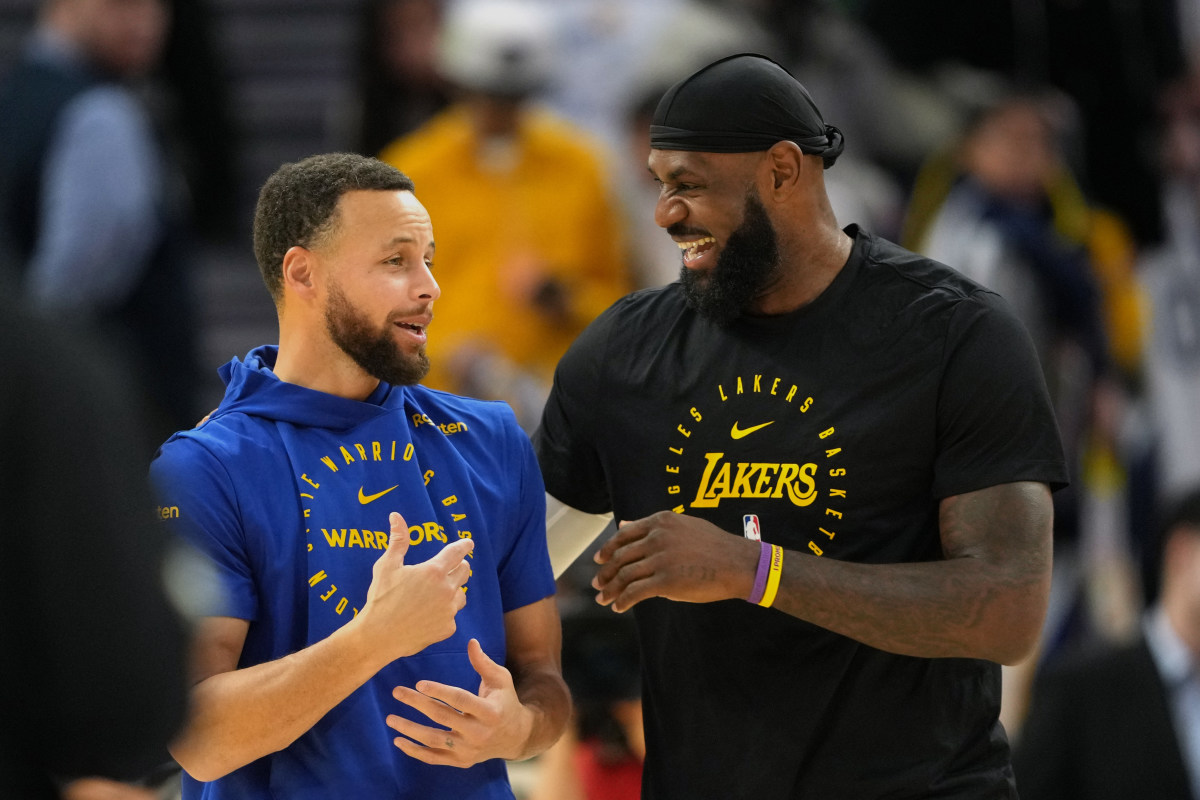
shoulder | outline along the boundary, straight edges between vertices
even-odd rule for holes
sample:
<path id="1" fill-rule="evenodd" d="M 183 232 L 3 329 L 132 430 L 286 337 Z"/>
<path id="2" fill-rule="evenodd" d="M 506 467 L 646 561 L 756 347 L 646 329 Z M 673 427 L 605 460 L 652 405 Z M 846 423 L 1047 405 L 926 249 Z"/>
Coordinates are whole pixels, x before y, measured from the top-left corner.
<path id="1" fill-rule="evenodd" d="M 863 266 L 865 275 L 878 282 L 909 287 L 911 291 L 934 293 L 943 297 L 948 304 L 982 294 L 994 296 L 992 292 L 948 265 L 905 248 L 888 240 L 860 230 L 857 235 L 863 239 Z"/>
<path id="2" fill-rule="evenodd" d="M 98 125 L 107 128 L 142 130 L 147 123 L 144 109 L 140 102 L 129 89 L 116 84 L 103 83 L 87 88 L 75 95 L 64 109 L 64 114 L 82 124 Z"/>
<path id="3" fill-rule="evenodd" d="M 632 337 L 639 335 L 640 331 L 630 330 L 624 326 L 642 324 L 658 327 L 669 327 L 679 316 L 692 314 L 679 284 L 675 282 L 664 286 L 641 289 L 628 294 L 619 299 L 597 317 L 593 323 L 596 327 L 612 329 L 616 332 L 622 332 Z"/>
<path id="4" fill-rule="evenodd" d="M 503 401 L 477 399 L 417 385 L 406 388 L 407 400 L 405 410 L 413 426 L 432 425 L 451 438 L 460 433 L 470 434 L 468 439 L 495 442 L 510 440 L 515 436 L 525 437 L 512 408 Z"/>
<path id="5" fill-rule="evenodd" d="M 211 470 L 229 475 L 231 480 L 240 471 L 248 470 L 252 473 L 262 461 L 261 453 L 270 452 L 275 441 L 266 430 L 267 424 L 262 419 L 239 412 L 232 412 L 207 419 L 191 429 L 176 432 L 160 446 L 154 460 L 154 470 L 181 473 L 202 470 Z"/>
<path id="6" fill-rule="evenodd" d="M 880 317 L 881 325 L 888 325 L 890 320 L 920 324 L 926 331 L 939 330 L 943 334 L 953 336 L 986 321 L 1004 329 L 1024 331 L 1015 312 L 1000 295 L 943 263 L 861 230 L 858 234 L 863 240 L 861 268 L 855 295 L 860 307 Z"/>
<path id="7" fill-rule="evenodd" d="M 603 358 L 605 353 L 619 353 L 622 358 L 633 358 L 645 347 L 657 347 L 663 337 L 684 318 L 695 316 L 688 305 L 677 282 L 663 286 L 637 290 L 617 300 L 593 320 L 577 338 L 568 353 L 577 357 L 585 352 Z"/>

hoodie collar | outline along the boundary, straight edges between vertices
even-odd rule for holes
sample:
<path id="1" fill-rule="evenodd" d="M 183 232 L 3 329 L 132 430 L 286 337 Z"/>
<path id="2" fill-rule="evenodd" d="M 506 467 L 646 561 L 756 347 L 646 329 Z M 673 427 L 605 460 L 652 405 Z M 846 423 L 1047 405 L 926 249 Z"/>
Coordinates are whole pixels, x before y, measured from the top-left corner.
<path id="1" fill-rule="evenodd" d="M 225 397 L 213 415 L 213 419 L 236 412 L 282 422 L 337 430 L 350 428 L 386 413 L 393 403 L 386 403 L 393 391 L 403 391 L 403 387 L 396 387 L 381 381 L 369 397 L 362 401 L 345 398 L 282 381 L 273 372 L 278 352 L 277 345 L 264 345 L 250 351 L 243 361 L 235 357 L 217 371 L 226 385 Z"/>

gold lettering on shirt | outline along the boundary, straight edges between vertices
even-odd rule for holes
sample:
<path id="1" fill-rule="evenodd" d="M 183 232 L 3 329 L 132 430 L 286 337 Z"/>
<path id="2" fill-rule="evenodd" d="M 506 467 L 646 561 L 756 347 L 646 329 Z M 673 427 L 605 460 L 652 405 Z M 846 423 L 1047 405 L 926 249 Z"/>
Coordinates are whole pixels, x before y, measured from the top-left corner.
<path id="1" fill-rule="evenodd" d="M 818 494 L 815 482 L 817 464 L 809 463 L 802 465 L 791 463 L 739 462 L 723 461 L 725 453 L 706 453 L 707 462 L 692 507 L 705 508 L 717 507 L 722 500 L 734 498 L 782 498 L 785 492 L 788 500 L 797 507 L 806 507 L 814 501 Z"/>

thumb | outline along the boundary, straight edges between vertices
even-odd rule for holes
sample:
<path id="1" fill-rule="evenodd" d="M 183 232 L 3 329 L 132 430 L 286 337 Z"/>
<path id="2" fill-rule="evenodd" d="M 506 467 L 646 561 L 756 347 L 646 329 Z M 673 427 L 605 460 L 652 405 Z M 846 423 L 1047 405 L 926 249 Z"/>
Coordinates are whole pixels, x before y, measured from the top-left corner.
<path id="1" fill-rule="evenodd" d="M 428 561 L 434 563 L 447 572 L 453 570 L 474 548 L 473 539 L 460 539 L 450 543 L 445 546 Z"/>
<path id="2" fill-rule="evenodd" d="M 407 523 L 399 512 L 391 512 L 389 516 L 390 532 L 388 548 L 382 557 L 390 557 L 399 560 L 401 566 L 404 562 L 404 558 L 410 545 Z"/>
<path id="3" fill-rule="evenodd" d="M 480 676 L 484 685 L 495 685 L 502 682 L 507 673 L 506 669 L 492 660 L 483 649 L 478 639 L 472 638 L 468 645 L 468 655 L 471 665 Z"/>

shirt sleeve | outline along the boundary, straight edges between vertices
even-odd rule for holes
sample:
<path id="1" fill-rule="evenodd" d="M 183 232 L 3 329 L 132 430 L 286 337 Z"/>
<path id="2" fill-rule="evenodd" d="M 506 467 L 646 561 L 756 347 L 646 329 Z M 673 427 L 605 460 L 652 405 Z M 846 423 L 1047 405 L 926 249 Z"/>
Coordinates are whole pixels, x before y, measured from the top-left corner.
<path id="1" fill-rule="evenodd" d="M 122 303 L 142 274 L 161 231 L 157 202 L 161 196 L 162 171 L 150 124 L 138 102 L 126 89 L 102 86 L 82 94 L 68 105 L 49 147 L 44 168 L 39 238 L 28 269 L 27 292 L 43 310 L 97 313 Z"/>
<path id="2" fill-rule="evenodd" d="M 519 499 L 513 521 L 514 538 L 508 552 L 503 554 L 498 565 L 498 572 L 503 608 L 505 613 L 553 595 L 556 587 L 549 559 L 545 522 L 546 506 L 544 485 L 530 441 L 513 418 L 510 433 L 514 439 L 519 479 L 518 483 Z"/>
<path id="3" fill-rule="evenodd" d="M 209 559 L 220 583 L 221 595 L 208 610 L 208 615 L 254 620 L 258 613 L 259 599 L 246 546 L 234 482 L 223 464 L 210 450 L 191 438 L 175 438 L 164 444 L 151 466 L 151 482 L 160 503 L 156 515 L 172 532 L 190 543 Z"/>
<path id="4" fill-rule="evenodd" d="M 614 309 L 609 309 L 580 334 L 557 365 L 550 394 L 545 405 L 541 421 L 532 438 L 547 490 L 552 496 L 570 507 L 590 513 L 604 513 L 611 510 L 611 501 L 605 471 L 595 444 L 593 417 L 589 410 L 604 394 L 600 390 L 609 328 Z"/>
<path id="5" fill-rule="evenodd" d="M 1066 485 L 1068 480 L 1062 445 L 1042 370 L 1029 335 L 1004 301 L 993 292 L 979 291 L 958 303 L 949 324 L 937 408 L 938 453 L 934 465 L 933 496 L 941 498 L 1015 481 L 1039 481 L 1057 489 Z"/>

